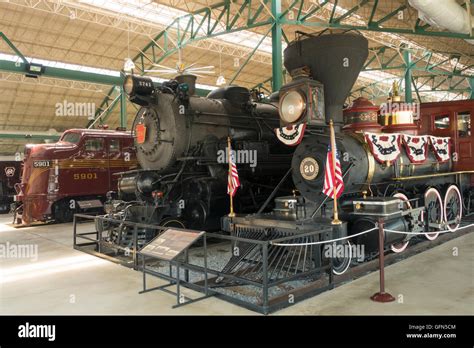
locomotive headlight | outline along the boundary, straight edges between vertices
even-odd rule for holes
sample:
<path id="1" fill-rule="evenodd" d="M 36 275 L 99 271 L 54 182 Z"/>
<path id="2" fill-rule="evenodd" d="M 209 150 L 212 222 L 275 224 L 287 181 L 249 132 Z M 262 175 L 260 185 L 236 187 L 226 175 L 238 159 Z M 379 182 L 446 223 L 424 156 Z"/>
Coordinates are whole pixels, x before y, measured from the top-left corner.
<path id="1" fill-rule="evenodd" d="M 132 93 L 133 89 L 133 76 L 131 75 L 127 75 L 129 76 L 126 76 L 123 86 L 124 90 L 127 95 L 129 95 Z"/>
<path id="2" fill-rule="evenodd" d="M 131 75 L 126 75 L 123 85 L 123 88 L 126 94 L 130 96 L 138 95 L 141 96 L 148 96 L 152 94 L 154 90 L 154 86 L 152 81 L 150 78 L 141 76 Z"/>
<path id="3" fill-rule="evenodd" d="M 281 97 L 280 102 L 280 109 L 279 107 L 280 118 L 286 123 L 293 123 L 297 121 L 303 114 L 306 108 L 306 104 L 305 97 L 299 92 L 294 90 L 288 92 Z"/>

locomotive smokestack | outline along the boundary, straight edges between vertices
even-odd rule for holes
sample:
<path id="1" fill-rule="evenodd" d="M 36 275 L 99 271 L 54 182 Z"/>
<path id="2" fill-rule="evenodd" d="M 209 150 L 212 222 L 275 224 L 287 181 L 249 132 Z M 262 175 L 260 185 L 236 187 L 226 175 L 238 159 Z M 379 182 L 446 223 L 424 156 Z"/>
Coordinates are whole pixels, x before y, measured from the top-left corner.
<path id="1" fill-rule="evenodd" d="M 306 38 L 300 38 L 290 43 L 284 52 L 284 64 L 286 69 L 290 72 L 303 67 L 308 67 L 312 78 L 324 84 L 326 122 L 332 119 L 337 124 L 343 125 L 343 105 L 355 82 L 368 56 L 368 40 L 361 35 L 352 32 L 350 33 L 332 33 L 317 35 L 313 35 L 305 34 Z"/>

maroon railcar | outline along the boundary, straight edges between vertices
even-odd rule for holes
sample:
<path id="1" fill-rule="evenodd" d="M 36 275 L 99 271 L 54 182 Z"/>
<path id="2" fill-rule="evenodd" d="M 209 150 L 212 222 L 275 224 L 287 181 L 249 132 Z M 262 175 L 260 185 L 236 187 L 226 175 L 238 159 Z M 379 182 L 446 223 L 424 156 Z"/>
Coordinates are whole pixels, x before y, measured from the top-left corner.
<path id="1" fill-rule="evenodd" d="M 15 191 L 15 184 L 20 183 L 21 173 L 21 161 L 0 161 L 0 213 L 8 213 L 10 210 L 10 206 L 14 199 Z"/>
<path id="2" fill-rule="evenodd" d="M 450 137 L 452 140 L 452 153 L 457 158 L 453 158 L 453 171 L 470 171 L 474 170 L 474 134 L 471 129 L 474 110 L 474 99 L 469 100 L 423 103 L 421 104 L 420 133 L 443 137 Z M 474 185 L 474 175 L 471 175 L 471 181 Z"/>
<path id="3" fill-rule="evenodd" d="M 72 221 L 74 213 L 95 210 L 102 210 L 107 191 L 117 191 L 117 173 L 137 168 L 137 164 L 132 136 L 130 132 L 107 130 L 73 129 L 64 132 L 58 143 L 27 145 L 25 149 L 24 167 L 21 182 L 17 187 L 15 218 L 16 223 L 29 224 L 36 221 L 43 221 L 54 220 L 58 222 Z"/>

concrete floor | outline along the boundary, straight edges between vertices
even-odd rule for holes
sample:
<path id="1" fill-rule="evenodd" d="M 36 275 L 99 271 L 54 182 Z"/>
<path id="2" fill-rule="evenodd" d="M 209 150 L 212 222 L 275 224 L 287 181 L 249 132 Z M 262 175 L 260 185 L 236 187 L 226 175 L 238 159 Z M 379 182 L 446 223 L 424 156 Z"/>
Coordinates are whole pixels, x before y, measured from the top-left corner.
<path id="1" fill-rule="evenodd" d="M 38 246 L 38 258 L 35 262 L 24 258 L 0 258 L 0 314 L 143 314 L 198 315 L 221 314 L 235 315 L 254 314 L 252 312 L 216 298 L 210 298 L 175 309 L 170 308 L 175 304 L 175 297 L 159 291 L 138 295 L 142 285 L 141 273 L 72 249 L 72 224 L 47 225 L 17 229 L 10 227 L 11 216 L 0 215 L 0 244 L 30 244 Z M 304 314 L 309 315 L 342 315 L 357 314 L 361 315 L 390 314 L 474 314 L 474 233 L 470 233 L 386 268 L 386 289 L 400 301 L 383 304 L 372 302 L 369 298 L 378 288 L 378 273 L 374 273 L 294 305 L 276 313 L 284 315 Z M 165 284 L 159 280 L 150 280 L 148 285 Z M 184 291 L 193 298 L 201 295 L 188 290 Z M 453 256 L 453 248 L 458 248 L 458 256 Z"/>

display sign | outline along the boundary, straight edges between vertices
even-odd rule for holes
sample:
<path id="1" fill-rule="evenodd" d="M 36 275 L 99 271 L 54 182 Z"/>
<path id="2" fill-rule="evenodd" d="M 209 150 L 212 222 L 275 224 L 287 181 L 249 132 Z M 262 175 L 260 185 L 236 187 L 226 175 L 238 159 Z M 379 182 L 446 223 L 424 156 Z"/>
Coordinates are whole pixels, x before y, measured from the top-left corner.
<path id="1" fill-rule="evenodd" d="M 170 228 L 156 237 L 144 247 L 141 249 L 140 254 L 157 258 L 164 260 L 171 261 L 194 243 L 199 238 L 204 234 L 204 231 L 182 230 L 178 230 Z"/>

